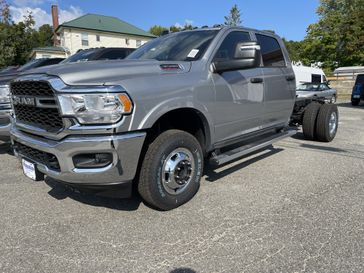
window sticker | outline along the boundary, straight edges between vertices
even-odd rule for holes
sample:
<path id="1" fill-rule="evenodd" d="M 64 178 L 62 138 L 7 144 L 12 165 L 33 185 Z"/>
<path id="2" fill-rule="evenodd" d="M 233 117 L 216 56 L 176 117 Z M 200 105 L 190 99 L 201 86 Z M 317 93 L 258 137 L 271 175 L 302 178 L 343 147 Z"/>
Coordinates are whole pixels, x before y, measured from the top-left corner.
<path id="1" fill-rule="evenodd" d="M 187 57 L 190 58 L 195 58 L 199 51 L 198 49 L 192 49 L 188 55 Z"/>

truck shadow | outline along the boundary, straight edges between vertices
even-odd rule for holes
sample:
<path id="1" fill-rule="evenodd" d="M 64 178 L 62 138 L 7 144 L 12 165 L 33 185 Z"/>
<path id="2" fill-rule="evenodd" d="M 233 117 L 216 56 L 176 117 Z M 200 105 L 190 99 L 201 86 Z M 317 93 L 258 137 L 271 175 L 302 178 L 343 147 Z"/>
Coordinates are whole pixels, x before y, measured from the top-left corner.
<path id="1" fill-rule="evenodd" d="M 197 272 L 189 268 L 179 268 L 175 269 L 169 272 L 172 273 L 197 273 Z"/>
<path id="2" fill-rule="evenodd" d="M 220 168 L 225 167 L 234 163 L 234 161 L 218 167 L 214 167 L 208 164 L 206 164 L 205 172 L 204 173 L 206 177 L 206 181 L 210 182 L 214 182 L 239 170 L 257 162 L 261 160 L 274 155 L 284 150 L 285 149 L 271 147 L 267 149 L 259 151 L 250 155 L 251 156 L 255 155 L 256 154 L 257 155 L 253 157 L 236 165 L 234 165 L 222 171 L 218 172 L 216 170 Z M 245 158 L 243 156 L 240 160 Z M 261 153 L 264 152 L 263 154 L 258 154 Z"/>
<path id="3" fill-rule="evenodd" d="M 337 106 L 340 107 L 355 109 L 364 109 L 364 104 L 362 101 L 358 106 L 354 106 L 350 103 L 352 102 L 344 102 L 340 103 L 336 103 Z"/>
<path id="4" fill-rule="evenodd" d="M 2 154 L 6 154 L 13 155 L 13 151 L 12 150 L 10 141 L 8 139 L 4 139 L 0 138 L 0 155 Z"/>
<path id="5" fill-rule="evenodd" d="M 68 198 L 70 198 L 78 202 L 88 205 L 98 207 L 103 207 L 116 210 L 127 211 L 134 211 L 138 209 L 142 201 L 138 194 L 133 194 L 131 198 L 125 199 L 116 198 L 100 196 L 94 193 L 76 189 L 66 185 L 62 184 L 51 178 L 45 177 L 45 182 L 51 189 L 48 193 L 49 195 L 58 200 L 62 200 Z"/>

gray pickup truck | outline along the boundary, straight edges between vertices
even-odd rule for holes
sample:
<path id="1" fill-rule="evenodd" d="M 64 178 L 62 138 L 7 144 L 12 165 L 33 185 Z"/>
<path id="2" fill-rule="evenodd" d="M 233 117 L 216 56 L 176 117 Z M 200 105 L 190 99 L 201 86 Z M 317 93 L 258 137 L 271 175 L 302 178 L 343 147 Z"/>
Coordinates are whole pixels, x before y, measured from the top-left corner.
<path id="1" fill-rule="evenodd" d="M 24 174 L 35 180 L 43 180 L 45 175 L 75 187 L 95 188 L 105 189 L 116 185 L 123 190 L 119 197 L 129 196 L 134 185 L 145 202 L 159 210 L 171 210 L 189 201 L 198 191 L 205 163 L 218 166 L 269 146 L 274 142 L 296 133 L 297 125 L 302 124 L 306 138 L 330 142 L 335 136 L 338 123 L 337 106 L 304 100 L 296 104 L 295 79 L 288 54 L 281 39 L 274 34 L 245 28 L 227 27 L 191 30 L 167 35 L 151 41 L 134 52 L 126 60 L 57 65 L 44 69 L 34 70 L 16 79 L 11 85 L 11 92 L 14 115 L 11 136 L 15 154 L 22 160 Z"/>

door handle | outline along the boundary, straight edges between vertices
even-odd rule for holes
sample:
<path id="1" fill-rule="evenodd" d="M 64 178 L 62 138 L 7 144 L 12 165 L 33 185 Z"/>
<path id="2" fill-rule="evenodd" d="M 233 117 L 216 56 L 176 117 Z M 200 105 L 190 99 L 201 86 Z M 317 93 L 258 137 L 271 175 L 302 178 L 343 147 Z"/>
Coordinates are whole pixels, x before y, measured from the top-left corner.
<path id="1" fill-rule="evenodd" d="M 251 78 L 250 81 L 252 83 L 262 83 L 263 82 L 263 78 Z"/>
<path id="2" fill-rule="evenodd" d="M 286 77 L 287 82 L 288 81 L 292 81 L 295 80 L 295 75 L 289 75 L 287 76 Z"/>

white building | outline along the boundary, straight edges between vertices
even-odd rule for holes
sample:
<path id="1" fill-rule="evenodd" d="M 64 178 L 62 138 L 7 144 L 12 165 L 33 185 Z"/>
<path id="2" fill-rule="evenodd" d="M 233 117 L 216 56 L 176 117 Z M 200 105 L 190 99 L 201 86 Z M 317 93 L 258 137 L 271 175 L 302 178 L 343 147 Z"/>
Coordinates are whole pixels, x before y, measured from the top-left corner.
<path id="1" fill-rule="evenodd" d="M 116 47 L 137 48 L 155 37 L 155 36 L 115 17 L 92 14 L 87 14 L 62 24 L 57 27 L 55 31 L 58 37 L 59 45 L 69 51 L 71 55 L 82 49 L 101 47 Z"/>
<path id="2" fill-rule="evenodd" d="M 62 47 L 56 46 L 58 47 L 51 46 L 53 47 L 46 47 L 34 48 L 31 53 L 30 56 L 31 59 L 48 58 L 67 58 L 69 55 L 70 57 L 70 52 L 66 49 Z"/>

